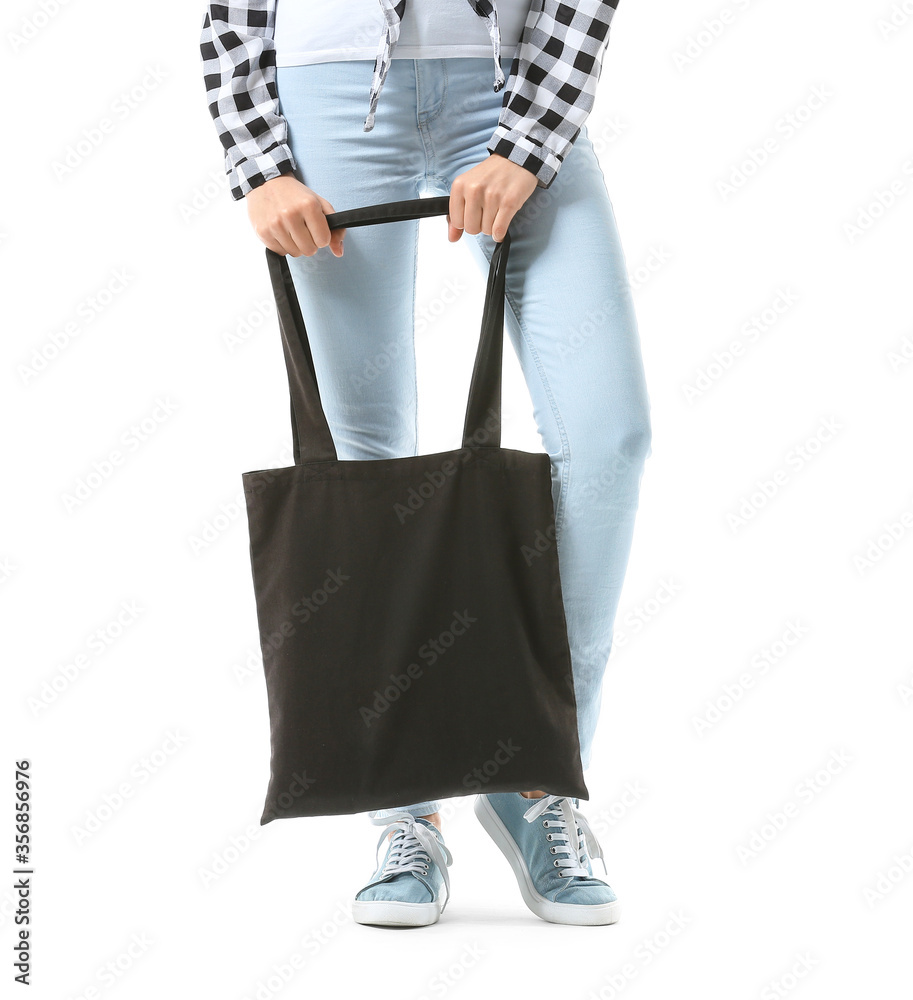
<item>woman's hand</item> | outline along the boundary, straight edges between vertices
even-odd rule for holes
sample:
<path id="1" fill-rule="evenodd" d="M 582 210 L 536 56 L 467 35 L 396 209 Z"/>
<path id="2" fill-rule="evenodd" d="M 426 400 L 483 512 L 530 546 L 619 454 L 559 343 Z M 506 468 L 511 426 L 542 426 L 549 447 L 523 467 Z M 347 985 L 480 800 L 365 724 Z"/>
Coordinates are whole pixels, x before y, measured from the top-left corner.
<path id="1" fill-rule="evenodd" d="M 331 204 L 290 174 L 284 174 L 269 180 L 250 191 L 245 197 L 249 217 L 257 235 L 268 248 L 281 255 L 300 256 L 313 256 L 319 248 L 329 245 L 333 254 L 342 257 L 345 228 L 330 230 L 325 217 L 335 211 Z"/>
<path id="2" fill-rule="evenodd" d="M 484 233 L 501 242 L 514 215 L 521 209 L 538 185 L 536 176 L 524 167 L 498 154 L 490 154 L 487 159 L 456 178 L 451 186 L 448 239 L 451 243 L 457 241 L 464 232 L 474 235 Z"/>

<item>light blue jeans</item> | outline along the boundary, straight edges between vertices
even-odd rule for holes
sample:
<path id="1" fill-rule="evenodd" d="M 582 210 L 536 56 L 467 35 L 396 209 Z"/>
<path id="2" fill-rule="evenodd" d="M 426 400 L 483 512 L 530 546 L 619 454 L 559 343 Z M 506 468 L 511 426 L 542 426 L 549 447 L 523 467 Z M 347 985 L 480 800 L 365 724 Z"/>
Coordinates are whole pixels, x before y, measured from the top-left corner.
<path id="1" fill-rule="evenodd" d="M 626 262 L 600 163 L 584 126 L 548 190 L 537 188 L 512 221 L 505 325 L 527 383 L 544 449 L 551 456 L 558 553 L 577 703 L 581 764 L 588 768 L 617 608 L 630 550 L 644 462 L 651 453 L 650 406 Z M 493 92 L 490 58 L 410 59 L 393 58 L 379 103 L 374 130 L 363 132 L 374 61 L 360 60 L 277 68 L 280 111 L 289 123 L 289 142 L 298 165 L 297 178 L 341 211 L 383 202 L 449 194 L 454 178 L 488 158 L 486 146 L 497 124 L 504 93 Z M 341 259 L 324 246 L 313 257 L 287 257 L 308 333 L 323 405 L 340 460 L 404 457 L 418 454 L 414 312 L 419 220 L 348 229 Z M 495 245 L 491 236 L 463 234 L 484 276 Z M 443 804 L 433 800 L 370 812 L 374 821 L 401 811 L 428 816 Z M 507 78 L 511 60 L 501 60 Z"/>

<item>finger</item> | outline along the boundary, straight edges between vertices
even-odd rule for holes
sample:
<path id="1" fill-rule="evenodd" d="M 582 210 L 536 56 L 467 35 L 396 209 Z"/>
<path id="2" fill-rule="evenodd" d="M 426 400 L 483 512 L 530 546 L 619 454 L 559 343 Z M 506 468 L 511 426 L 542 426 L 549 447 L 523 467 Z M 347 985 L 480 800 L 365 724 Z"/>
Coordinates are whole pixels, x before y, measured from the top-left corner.
<path id="1" fill-rule="evenodd" d="M 299 249 L 300 254 L 313 256 L 320 247 L 328 245 L 330 241 L 330 232 L 325 215 L 318 205 L 310 198 L 300 209 L 285 220 L 289 235 Z"/>
<path id="2" fill-rule="evenodd" d="M 462 228 L 455 227 L 450 220 L 450 216 L 448 214 L 448 239 L 450 242 L 454 242 L 460 239 L 463 233 Z"/>
<path id="3" fill-rule="evenodd" d="M 281 256 L 286 256 L 288 253 L 288 249 L 277 240 L 271 236 L 265 236 L 261 235 L 259 237 L 266 247 Z"/>
<path id="4" fill-rule="evenodd" d="M 464 227 L 464 219 L 465 199 L 461 187 L 456 185 L 451 188 L 448 219 L 449 227 L 448 238 L 453 241 L 461 237 Z"/>
<path id="5" fill-rule="evenodd" d="M 343 250 L 343 242 L 346 230 L 345 227 L 331 229 L 327 221 L 327 228 L 329 235 L 329 246 L 332 253 L 337 256 L 342 256 Z M 324 216 L 336 214 L 334 206 L 326 199 L 318 195 L 317 199 Z"/>
<path id="6" fill-rule="evenodd" d="M 304 223 L 298 218 L 292 219 L 284 220 L 282 230 L 279 235 L 283 242 L 288 248 L 287 252 L 292 256 L 296 257 L 316 252 L 316 248 Z"/>
<path id="7" fill-rule="evenodd" d="M 482 206 L 468 202 L 464 214 L 464 231 L 471 235 L 476 235 L 482 232 L 483 217 L 482 210 Z"/>
<path id="8" fill-rule="evenodd" d="M 482 211 L 481 232 L 493 236 L 496 221 L 501 211 L 497 201 L 495 201 L 484 206 Z"/>
<path id="9" fill-rule="evenodd" d="M 513 209 L 508 208 L 502 204 L 499 208 L 496 215 L 491 224 L 490 234 L 495 242 L 503 242 L 504 237 L 513 218 L 516 213 Z"/>
<path id="10" fill-rule="evenodd" d="M 476 235 L 482 231 L 483 215 L 483 195 L 480 189 L 470 191 L 464 202 L 463 213 L 463 230 L 470 235 Z"/>
<path id="11" fill-rule="evenodd" d="M 276 232 L 276 236 L 287 248 L 286 252 L 292 257 L 311 256 L 317 252 L 317 246 L 303 220 L 296 216 L 284 221 L 283 228 Z"/>

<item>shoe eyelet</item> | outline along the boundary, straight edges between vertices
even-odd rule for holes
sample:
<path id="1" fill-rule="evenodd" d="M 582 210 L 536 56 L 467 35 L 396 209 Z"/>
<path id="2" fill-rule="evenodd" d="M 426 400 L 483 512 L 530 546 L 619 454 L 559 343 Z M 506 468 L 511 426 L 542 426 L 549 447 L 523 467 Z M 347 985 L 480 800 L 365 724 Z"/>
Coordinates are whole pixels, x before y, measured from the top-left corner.
<path id="1" fill-rule="evenodd" d="M 552 847 L 548 850 L 550 850 L 550 853 L 555 854 L 556 852 L 556 848 L 554 847 Z"/>
<path id="2" fill-rule="evenodd" d="M 558 860 L 556 859 L 553 863 L 554 866 L 557 867 L 558 867 Z"/>
<path id="3" fill-rule="evenodd" d="M 550 841 L 552 840 L 552 836 L 551 834 L 547 834 L 547 840 Z"/>

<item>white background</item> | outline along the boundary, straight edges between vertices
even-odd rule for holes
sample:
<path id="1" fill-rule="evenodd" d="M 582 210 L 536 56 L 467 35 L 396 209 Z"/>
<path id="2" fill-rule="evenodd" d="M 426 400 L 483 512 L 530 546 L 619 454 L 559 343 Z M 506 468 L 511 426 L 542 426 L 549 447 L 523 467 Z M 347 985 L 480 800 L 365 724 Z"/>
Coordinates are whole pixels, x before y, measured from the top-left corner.
<path id="1" fill-rule="evenodd" d="M 525 909 L 509 868 L 471 813 L 472 796 L 449 801 L 444 814 L 454 896 L 437 926 L 400 932 L 354 924 L 345 907 L 373 870 L 378 830 L 361 814 L 258 825 L 268 773 L 268 725 L 240 482 L 242 471 L 281 465 L 290 442 L 287 384 L 262 247 L 224 183 L 221 148 L 206 106 L 197 46 L 203 4 L 169 1 L 152 6 L 83 0 L 15 2 L 4 5 L 5 109 L 0 264 L 4 285 L 2 587 L 4 669 L 0 913 L 4 981 L 12 983 L 14 761 L 33 761 L 33 994 L 43 998 L 201 996 L 236 998 L 375 990 L 407 997 L 514 995 L 524 989 L 574 996 L 761 998 L 909 997 L 913 892 L 913 655 L 909 641 L 913 508 L 909 434 L 913 417 L 913 130 L 913 3 L 776 0 L 620 3 L 588 132 L 597 143 L 632 274 L 655 432 L 616 630 L 584 812 L 599 835 L 624 916 L 612 927 L 548 925 Z M 436 311 L 447 276 L 459 276 L 467 292 L 418 337 L 423 452 L 458 446 L 466 389 L 438 390 L 472 362 L 484 287 L 470 253 L 435 219 L 423 221 L 418 308 Z M 175 408 L 85 501 L 68 510 L 64 499 L 139 421 L 154 419 L 159 398 Z M 519 368 L 508 347 L 505 364 L 506 446 L 541 449 Z M 143 100 L 73 169 L 59 177 L 54 164 L 144 78 Z M 112 280 L 117 290 L 99 313 L 86 310 Z M 42 371 L 25 374 L 38 351 L 53 355 Z M 192 547 L 207 524 L 220 526 L 209 545 Z M 23 46 L 14 40 L 27 22 L 40 27 Z M 53 342 L 74 321 L 77 330 L 55 354 Z M 250 335 L 233 351 L 225 339 L 241 329 Z"/>

